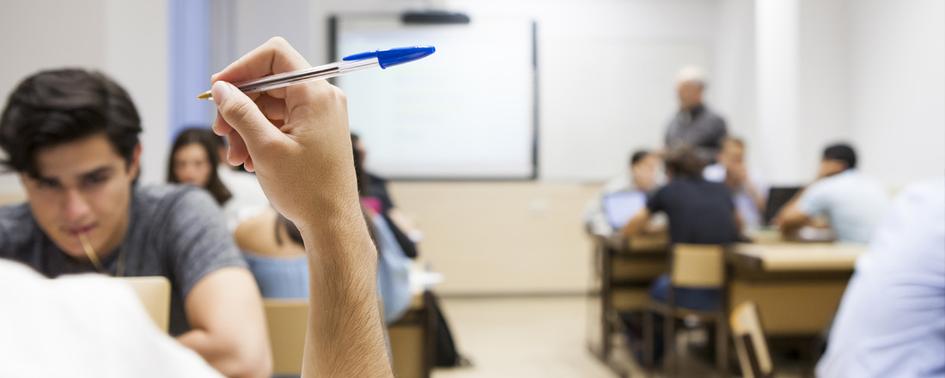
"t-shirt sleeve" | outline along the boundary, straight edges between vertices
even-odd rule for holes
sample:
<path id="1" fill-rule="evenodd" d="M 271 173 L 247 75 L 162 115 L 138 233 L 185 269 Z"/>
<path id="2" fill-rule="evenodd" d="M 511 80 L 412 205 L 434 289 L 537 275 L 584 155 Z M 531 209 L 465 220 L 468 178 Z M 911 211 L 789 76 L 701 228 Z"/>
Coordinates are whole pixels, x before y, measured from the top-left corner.
<path id="1" fill-rule="evenodd" d="M 820 215 L 826 210 L 831 194 L 830 186 L 823 182 L 817 182 L 808 187 L 803 193 L 798 201 L 798 210 L 808 216 L 813 216 Z"/>
<path id="2" fill-rule="evenodd" d="M 186 298 L 193 286 L 208 274 L 220 269 L 230 267 L 246 267 L 246 263 L 235 244 L 232 236 L 227 229 L 222 212 L 209 194 L 201 190 L 187 190 L 169 207 L 167 234 L 164 238 L 171 258 L 176 284 L 180 290 L 181 298 Z"/>

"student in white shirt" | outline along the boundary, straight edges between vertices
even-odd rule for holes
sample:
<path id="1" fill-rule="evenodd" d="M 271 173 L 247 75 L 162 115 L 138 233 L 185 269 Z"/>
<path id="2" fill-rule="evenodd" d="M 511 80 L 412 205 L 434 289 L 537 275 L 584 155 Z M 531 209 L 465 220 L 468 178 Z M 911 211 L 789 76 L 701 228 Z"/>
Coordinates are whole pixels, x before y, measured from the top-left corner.
<path id="1" fill-rule="evenodd" d="M 825 216 L 839 241 L 861 243 L 867 243 L 872 235 L 874 229 L 889 208 L 889 197 L 881 185 L 876 181 L 863 175 L 856 170 L 857 157 L 853 148 L 846 144 L 835 144 L 827 147 L 824 151 L 817 180 L 795 196 L 779 213 L 773 221 L 787 235 L 791 235 L 802 227 L 810 224 L 815 217 Z"/>

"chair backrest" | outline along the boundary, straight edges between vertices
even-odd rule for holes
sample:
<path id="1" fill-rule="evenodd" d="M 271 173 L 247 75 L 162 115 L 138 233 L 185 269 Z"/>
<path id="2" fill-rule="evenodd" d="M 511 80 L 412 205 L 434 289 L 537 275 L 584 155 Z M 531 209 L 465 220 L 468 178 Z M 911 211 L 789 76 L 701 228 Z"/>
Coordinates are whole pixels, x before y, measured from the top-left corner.
<path id="1" fill-rule="evenodd" d="M 729 320 L 740 366 L 744 377 L 751 378 L 772 377 L 774 369 L 773 364 L 768 348 L 756 305 L 752 302 L 745 302 L 738 305 L 732 313 Z"/>
<path id="2" fill-rule="evenodd" d="M 720 245 L 675 244 L 673 248 L 672 256 L 671 281 L 674 287 L 718 288 L 724 285 L 724 248 Z"/>
<path id="3" fill-rule="evenodd" d="M 301 374 L 301 370 L 307 329 L 308 313 L 309 306 L 307 300 L 296 300 L 264 299 L 264 307 L 273 358 L 273 375 L 296 375 Z"/>
<path id="4" fill-rule="evenodd" d="M 135 292 L 145 309 L 147 313 L 160 329 L 167 331 L 169 326 L 171 286 L 170 282 L 166 277 L 160 276 L 144 276 L 140 277 L 124 277 L 116 278 L 130 285 Z"/>

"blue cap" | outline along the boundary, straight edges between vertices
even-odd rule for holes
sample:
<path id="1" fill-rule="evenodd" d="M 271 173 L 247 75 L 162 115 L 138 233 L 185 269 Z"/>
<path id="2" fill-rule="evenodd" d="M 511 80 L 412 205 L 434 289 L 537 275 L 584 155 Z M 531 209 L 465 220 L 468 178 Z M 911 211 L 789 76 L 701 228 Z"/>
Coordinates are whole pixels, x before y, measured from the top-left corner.
<path id="1" fill-rule="evenodd" d="M 379 50 L 372 52 L 367 52 L 350 55 L 343 58 L 343 61 L 355 61 L 373 58 L 377 57 L 380 67 L 384 68 L 420 59 L 434 53 L 436 48 L 432 46 L 416 46 L 414 47 L 407 47 L 395 48 L 384 50 Z"/>

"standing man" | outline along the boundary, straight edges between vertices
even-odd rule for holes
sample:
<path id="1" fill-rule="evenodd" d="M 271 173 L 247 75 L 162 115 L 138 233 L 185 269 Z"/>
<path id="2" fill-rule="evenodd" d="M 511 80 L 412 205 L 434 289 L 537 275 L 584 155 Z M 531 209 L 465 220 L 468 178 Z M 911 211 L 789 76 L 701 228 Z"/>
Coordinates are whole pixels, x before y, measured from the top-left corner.
<path id="1" fill-rule="evenodd" d="M 676 82 L 680 108 L 678 113 L 673 117 L 668 126 L 665 135 L 665 146 L 667 151 L 671 151 L 683 145 L 688 145 L 696 149 L 696 154 L 707 162 L 712 162 L 715 158 L 727 133 L 727 128 L 725 120 L 706 106 L 703 101 L 703 95 L 706 85 L 705 73 L 701 68 L 693 66 L 687 66 L 678 73 Z"/>
<path id="2" fill-rule="evenodd" d="M 0 119 L 0 145 L 8 157 L 1 162 L 7 169 L 17 172 L 27 195 L 27 203 L 0 208 L 0 258 L 16 260 L 51 278 L 69 274 L 94 272 L 116 276 L 165 276 L 172 284 L 170 330 L 180 343 L 191 348 L 225 376 L 261 377 L 270 375 L 271 360 L 261 299 L 255 282 L 223 222 L 219 208 L 207 192 L 194 188 L 161 185 L 137 186 L 142 148 L 139 139 L 142 125 L 133 101 L 121 86 L 100 73 L 76 69 L 42 71 L 23 80 L 11 94 Z"/>

